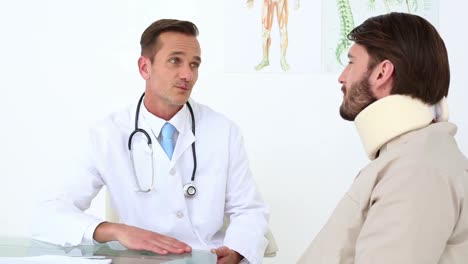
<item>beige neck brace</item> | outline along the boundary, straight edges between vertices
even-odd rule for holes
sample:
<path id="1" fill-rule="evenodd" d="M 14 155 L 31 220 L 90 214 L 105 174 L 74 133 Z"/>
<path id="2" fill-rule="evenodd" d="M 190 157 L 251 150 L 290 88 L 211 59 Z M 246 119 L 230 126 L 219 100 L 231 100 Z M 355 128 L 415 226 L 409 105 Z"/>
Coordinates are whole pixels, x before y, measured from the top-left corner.
<path id="1" fill-rule="evenodd" d="M 440 102 L 435 105 L 431 106 L 424 103 L 418 99 L 414 99 L 409 96 L 401 95 L 389 95 L 371 104 L 358 114 L 354 121 L 363 144 L 369 159 L 374 160 L 379 149 L 390 140 L 407 132 L 421 128 L 428 125 L 432 122 L 448 121 L 448 108 L 445 96 Z"/>

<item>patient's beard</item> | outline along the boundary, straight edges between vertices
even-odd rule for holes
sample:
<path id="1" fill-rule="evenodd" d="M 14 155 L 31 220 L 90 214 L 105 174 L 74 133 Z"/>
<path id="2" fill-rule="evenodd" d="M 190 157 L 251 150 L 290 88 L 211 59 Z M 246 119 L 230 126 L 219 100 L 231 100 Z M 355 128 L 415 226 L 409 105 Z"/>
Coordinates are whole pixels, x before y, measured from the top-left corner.
<path id="1" fill-rule="evenodd" d="M 352 84 L 348 92 L 350 94 L 345 94 L 342 105 L 340 107 L 340 114 L 343 119 L 350 121 L 354 121 L 357 115 L 364 109 L 371 104 L 377 100 L 370 89 L 370 85 L 369 81 L 370 71 L 368 71 L 361 80 L 356 83 Z"/>

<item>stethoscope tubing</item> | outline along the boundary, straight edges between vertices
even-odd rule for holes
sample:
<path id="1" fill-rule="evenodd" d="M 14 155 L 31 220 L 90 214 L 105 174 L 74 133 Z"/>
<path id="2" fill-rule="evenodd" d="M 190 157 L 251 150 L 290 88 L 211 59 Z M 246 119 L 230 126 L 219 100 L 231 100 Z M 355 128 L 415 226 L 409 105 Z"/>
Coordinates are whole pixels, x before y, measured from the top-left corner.
<path id="1" fill-rule="evenodd" d="M 132 141 L 135 134 L 140 133 L 144 134 L 148 145 L 151 151 L 151 156 L 153 152 L 152 149 L 152 141 L 150 136 L 148 132 L 143 129 L 138 127 L 139 117 L 141 105 L 142 104 L 145 93 L 143 93 L 140 98 L 137 105 L 135 116 L 135 128 L 130 135 L 128 141 L 128 148 L 130 153 L 133 169 L 138 190 L 136 191 L 145 192 L 149 192 L 153 189 L 154 183 L 154 174 L 151 183 L 150 188 L 143 190 L 137 177 L 136 172 L 135 164 L 132 152 Z M 194 164 L 190 183 L 185 185 L 183 190 L 186 192 L 186 196 L 189 197 L 194 196 L 196 192 L 196 188 L 194 184 L 197 167 L 197 161 L 195 143 L 194 141 L 191 145 L 192 150 L 193 162 Z M 191 125 L 193 135 L 195 136 L 196 127 L 194 114 L 191 105 L 187 100 L 186 104 L 190 113 L 192 126 Z M 188 187 L 192 187 L 195 191 L 192 193 L 185 190 L 188 190 Z M 154 168 L 153 159 L 151 163 L 152 169 L 152 173 Z"/>

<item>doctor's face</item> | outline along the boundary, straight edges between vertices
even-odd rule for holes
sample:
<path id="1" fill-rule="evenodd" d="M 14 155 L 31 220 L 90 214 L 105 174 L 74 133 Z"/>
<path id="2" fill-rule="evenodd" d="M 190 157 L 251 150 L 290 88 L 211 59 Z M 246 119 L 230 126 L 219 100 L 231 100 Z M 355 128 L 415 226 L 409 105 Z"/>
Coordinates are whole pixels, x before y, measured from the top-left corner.
<path id="1" fill-rule="evenodd" d="M 201 61 L 201 52 L 199 43 L 196 37 L 177 32 L 164 32 L 159 37 L 156 44 L 156 52 L 152 63 L 148 58 L 140 57 L 139 62 L 140 73 L 146 81 L 146 92 L 145 105 L 149 107 L 146 103 L 153 104 L 155 107 L 167 109 L 180 109 L 188 100 L 195 84 L 198 78 L 198 71 Z"/>
<path id="2" fill-rule="evenodd" d="M 340 114 L 344 120 L 353 121 L 360 112 L 368 106 L 377 100 L 372 91 L 369 81 L 372 70 L 369 66 L 369 56 L 364 47 L 358 44 L 354 44 L 351 48 L 348 55 L 349 59 L 349 63 L 348 64 L 338 79 L 342 85 L 343 101 L 340 107 Z"/>

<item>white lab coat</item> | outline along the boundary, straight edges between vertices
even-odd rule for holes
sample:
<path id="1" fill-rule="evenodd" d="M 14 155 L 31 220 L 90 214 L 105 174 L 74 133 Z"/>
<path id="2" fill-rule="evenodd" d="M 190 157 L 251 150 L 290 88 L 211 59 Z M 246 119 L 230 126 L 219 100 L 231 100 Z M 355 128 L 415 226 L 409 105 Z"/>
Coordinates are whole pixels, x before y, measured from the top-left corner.
<path id="1" fill-rule="evenodd" d="M 146 229 L 179 239 L 197 249 L 209 250 L 224 245 L 239 252 L 251 263 L 262 263 L 263 254 L 267 244 L 265 237 L 268 215 L 267 209 L 258 192 L 251 174 L 241 135 L 237 126 L 220 114 L 203 105 L 190 100 L 195 115 L 196 137 L 191 130 L 191 121 L 189 112 L 186 105 L 170 120 L 179 130 L 172 160 L 168 159 L 157 140 L 158 134 L 165 121 L 154 116 L 149 120 L 140 114 L 139 127 L 145 129 L 153 139 L 154 191 L 147 193 L 135 192 L 136 183 L 127 143 L 130 133 L 134 130 L 135 106 L 114 114 L 97 124 L 90 132 L 90 150 L 83 162 L 75 181 L 58 196 L 43 203 L 40 209 L 41 215 L 33 233 L 35 238 L 56 244 L 71 245 L 91 243 L 94 230 L 103 220 L 91 215 L 82 213 L 105 184 L 108 188 L 113 206 L 117 211 L 122 223 Z M 136 167 L 141 185 L 148 187 L 151 181 L 151 165 L 148 153 L 148 148 L 140 133 L 134 141 L 133 147 L 136 161 Z M 197 169 L 195 181 L 198 193 L 192 198 L 184 198 L 183 185 L 190 182 L 193 166 L 191 143 L 195 141 L 197 160 Z M 223 224 L 223 218 L 226 213 L 230 218 L 230 224 L 226 232 L 219 231 Z M 159 131 L 154 131 L 154 127 L 159 127 Z M 157 123 L 150 126 L 150 122 Z"/>

